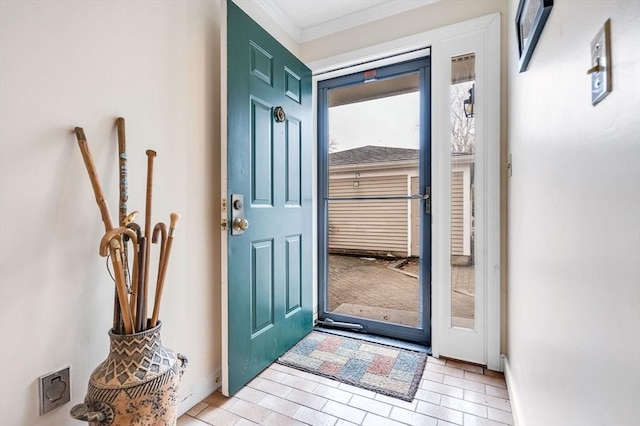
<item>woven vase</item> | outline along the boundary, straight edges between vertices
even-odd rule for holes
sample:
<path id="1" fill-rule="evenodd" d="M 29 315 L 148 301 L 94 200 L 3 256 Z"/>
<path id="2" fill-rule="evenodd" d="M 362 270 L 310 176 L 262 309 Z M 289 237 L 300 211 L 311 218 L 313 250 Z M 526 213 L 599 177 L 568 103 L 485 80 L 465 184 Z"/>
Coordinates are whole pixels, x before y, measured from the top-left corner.
<path id="1" fill-rule="evenodd" d="M 83 403 L 74 406 L 70 413 L 74 419 L 86 421 L 93 426 L 120 425 L 175 425 L 177 420 L 177 402 L 179 381 L 187 366 L 187 358 L 163 346 L 160 337 L 161 322 L 156 327 L 139 333 L 128 335 L 118 335 L 110 331 L 110 350 L 107 358 L 93 372 L 90 377 L 87 394 Z"/>

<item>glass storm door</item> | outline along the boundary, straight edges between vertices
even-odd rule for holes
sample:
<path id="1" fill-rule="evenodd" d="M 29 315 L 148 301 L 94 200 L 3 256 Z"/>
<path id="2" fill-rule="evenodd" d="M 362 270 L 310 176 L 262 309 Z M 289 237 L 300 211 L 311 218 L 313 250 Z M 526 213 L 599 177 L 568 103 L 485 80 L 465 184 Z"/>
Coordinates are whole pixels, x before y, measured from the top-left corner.
<path id="1" fill-rule="evenodd" d="M 318 82 L 318 211 L 319 273 L 319 320 L 325 325 L 423 343 L 430 345 L 431 244 L 430 61 L 428 57 L 343 76 Z"/>

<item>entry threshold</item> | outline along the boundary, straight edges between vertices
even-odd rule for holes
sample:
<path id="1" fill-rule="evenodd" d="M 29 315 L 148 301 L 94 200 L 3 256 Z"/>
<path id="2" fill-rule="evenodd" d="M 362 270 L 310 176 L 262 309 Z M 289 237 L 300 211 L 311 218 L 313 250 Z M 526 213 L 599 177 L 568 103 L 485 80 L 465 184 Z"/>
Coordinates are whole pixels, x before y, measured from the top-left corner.
<path id="1" fill-rule="evenodd" d="M 405 341 L 391 338 L 385 336 L 381 336 L 360 332 L 335 328 L 335 325 L 328 326 L 319 321 L 315 325 L 314 330 L 337 335 L 368 341 L 373 343 L 377 343 L 389 346 L 426 353 L 431 356 L 432 352 L 431 347 L 412 342 Z"/>

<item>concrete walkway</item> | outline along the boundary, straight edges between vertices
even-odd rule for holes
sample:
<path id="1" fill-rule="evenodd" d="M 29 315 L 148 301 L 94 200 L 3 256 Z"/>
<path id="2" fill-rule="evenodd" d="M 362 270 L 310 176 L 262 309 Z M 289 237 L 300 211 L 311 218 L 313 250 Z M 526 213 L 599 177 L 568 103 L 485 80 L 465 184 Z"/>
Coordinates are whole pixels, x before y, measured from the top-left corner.
<path id="1" fill-rule="evenodd" d="M 416 260 L 410 258 L 402 265 L 398 265 L 398 259 L 383 259 L 336 255 L 329 255 L 329 310 L 338 313 L 413 326 L 418 326 L 419 297 L 418 278 L 418 265 Z M 473 327 L 474 307 L 474 280 L 473 267 L 453 266 L 452 271 L 452 322 L 453 326 Z"/>

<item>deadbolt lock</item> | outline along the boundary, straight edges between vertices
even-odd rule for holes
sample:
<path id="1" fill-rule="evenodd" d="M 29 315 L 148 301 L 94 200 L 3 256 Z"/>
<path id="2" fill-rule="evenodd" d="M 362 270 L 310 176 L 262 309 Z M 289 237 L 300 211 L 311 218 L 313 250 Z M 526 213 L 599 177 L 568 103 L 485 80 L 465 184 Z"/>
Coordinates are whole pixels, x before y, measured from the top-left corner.
<path id="1" fill-rule="evenodd" d="M 242 194 L 232 194 L 231 197 L 231 235 L 240 235 L 244 233 L 244 231 L 248 229 L 249 225 L 249 221 L 245 218 L 244 211 L 244 202 Z"/>

